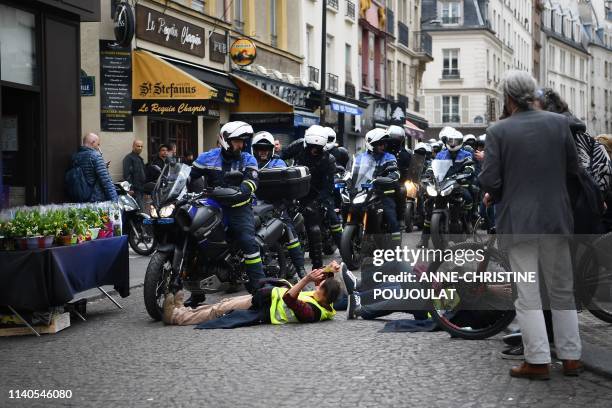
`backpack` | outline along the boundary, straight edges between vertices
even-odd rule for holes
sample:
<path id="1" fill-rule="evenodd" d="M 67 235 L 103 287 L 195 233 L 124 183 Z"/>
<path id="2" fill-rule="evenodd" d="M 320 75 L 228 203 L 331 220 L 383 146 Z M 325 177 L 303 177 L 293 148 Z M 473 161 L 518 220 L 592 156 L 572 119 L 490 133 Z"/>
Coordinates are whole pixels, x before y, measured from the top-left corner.
<path id="1" fill-rule="evenodd" d="M 89 202 L 90 199 L 93 193 L 93 184 L 89 184 L 82 167 L 78 165 L 78 161 L 73 156 L 72 167 L 65 173 L 65 184 L 66 190 L 70 199 L 75 202 Z"/>
<path id="2" fill-rule="evenodd" d="M 574 234 L 597 234 L 601 232 L 602 220 L 604 209 L 604 202 L 602 194 L 598 185 L 591 176 L 585 169 L 579 168 L 578 174 L 573 184 L 570 188 L 570 193 L 573 199 L 574 229 Z"/>

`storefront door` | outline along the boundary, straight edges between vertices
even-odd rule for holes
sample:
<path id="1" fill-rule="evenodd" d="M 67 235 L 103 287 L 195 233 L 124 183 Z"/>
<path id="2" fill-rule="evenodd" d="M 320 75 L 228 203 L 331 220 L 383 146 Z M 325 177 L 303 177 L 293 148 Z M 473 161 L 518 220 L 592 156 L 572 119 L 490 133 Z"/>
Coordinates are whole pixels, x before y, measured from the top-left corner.
<path id="1" fill-rule="evenodd" d="M 188 152 L 197 155 L 197 118 L 158 118 L 148 117 L 148 148 L 150 159 L 156 155 L 160 145 L 164 144 L 168 145 L 172 144 L 176 144 L 177 152 L 177 157 L 183 158 Z"/>

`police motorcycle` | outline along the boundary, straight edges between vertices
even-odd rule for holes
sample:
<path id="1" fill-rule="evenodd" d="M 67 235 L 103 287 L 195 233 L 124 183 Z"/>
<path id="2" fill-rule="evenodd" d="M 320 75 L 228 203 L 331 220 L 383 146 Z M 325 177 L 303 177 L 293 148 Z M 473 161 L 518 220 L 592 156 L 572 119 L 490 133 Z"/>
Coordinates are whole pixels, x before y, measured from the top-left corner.
<path id="1" fill-rule="evenodd" d="M 122 212 L 122 231 L 128 235 L 128 241 L 130 246 L 137 254 L 145 256 L 151 255 L 157 249 L 157 243 L 150 225 L 144 224 L 144 220 L 149 219 L 149 215 L 143 212 L 135 198 L 128 193 L 131 189 L 131 185 L 128 181 L 125 181 L 114 184 L 118 197 L 118 205 Z"/>
<path id="2" fill-rule="evenodd" d="M 470 174 L 461 173 L 462 168 L 473 163 L 471 159 L 467 158 L 455 163 L 453 167 L 453 160 L 446 160 L 434 159 L 431 165 L 433 172 L 433 177 L 428 177 L 423 180 L 427 198 L 433 200 L 433 209 L 431 221 L 431 238 L 435 249 L 445 249 L 448 245 L 449 235 L 459 236 L 472 233 L 471 224 L 467 221 L 468 217 L 463 207 L 464 203 L 461 187 L 461 183 L 470 178 Z M 454 167 L 456 171 L 449 171 Z"/>
<path id="3" fill-rule="evenodd" d="M 346 219 L 346 224 L 343 230 L 340 248 L 340 253 L 342 260 L 350 270 L 359 269 L 365 250 L 364 244 L 368 235 L 383 234 L 388 231 L 385 219 L 381 200 L 384 191 L 397 188 L 397 182 L 387 177 L 379 177 L 375 174 L 376 164 L 375 159 L 368 154 L 358 163 L 354 160 L 349 183 L 351 194 L 351 199 Z"/>
<path id="4" fill-rule="evenodd" d="M 202 193 L 187 193 L 187 185 L 192 167 L 178 163 L 167 163 L 162 171 L 152 192 L 153 204 L 152 217 L 145 222 L 153 226 L 155 236 L 158 242 L 158 250 L 151 258 L 145 275 L 144 288 L 144 299 L 146 310 L 153 319 L 161 321 L 163 300 L 167 293 L 185 289 L 197 298 L 203 299 L 206 294 L 230 290 L 249 280 L 243 265 L 243 254 L 236 243 L 228 242 L 226 238 L 226 221 L 221 206 L 235 204 L 236 189 L 228 187 L 207 188 L 202 179 Z M 256 238 L 261 246 L 271 247 L 282 234 L 282 221 L 270 222 L 266 219 L 260 220 Z M 242 172 L 232 171 L 225 175 L 229 185 L 239 185 L 242 180 Z"/>
<path id="5" fill-rule="evenodd" d="M 342 221 L 343 225 L 346 223 L 346 218 L 350 204 L 350 196 L 348 186 L 351 175 L 344 167 L 337 165 L 334 181 L 334 193 L 335 209 Z"/>

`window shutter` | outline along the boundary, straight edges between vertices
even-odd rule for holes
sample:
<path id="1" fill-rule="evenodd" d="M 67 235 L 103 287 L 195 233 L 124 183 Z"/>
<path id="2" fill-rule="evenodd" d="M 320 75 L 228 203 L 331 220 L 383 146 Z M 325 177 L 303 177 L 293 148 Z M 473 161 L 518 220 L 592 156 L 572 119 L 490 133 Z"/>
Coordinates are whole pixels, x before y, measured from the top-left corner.
<path id="1" fill-rule="evenodd" d="M 462 121 L 461 119 L 462 124 L 463 123 L 470 123 L 469 112 L 469 95 L 465 95 L 461 97 Z"/>
<path id="2" fill-rule="evenodd" d="M 434 96 L 434 122 L 439 124 L 442 123 L 442 97 L 440 96 Z"/>

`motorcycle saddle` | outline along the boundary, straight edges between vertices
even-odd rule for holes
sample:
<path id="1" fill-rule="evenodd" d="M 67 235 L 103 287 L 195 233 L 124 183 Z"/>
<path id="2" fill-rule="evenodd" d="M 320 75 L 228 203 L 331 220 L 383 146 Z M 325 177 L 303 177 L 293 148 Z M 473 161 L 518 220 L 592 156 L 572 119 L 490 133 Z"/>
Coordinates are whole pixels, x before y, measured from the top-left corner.
<path id="1" fill-rule="evenodd" d="M 264 215 L 274 210 L 274 205 L 270 204 L 259 204 L 254 206 L 253 207 L 253 211 L 255 215 L 260 216 Z"/>

